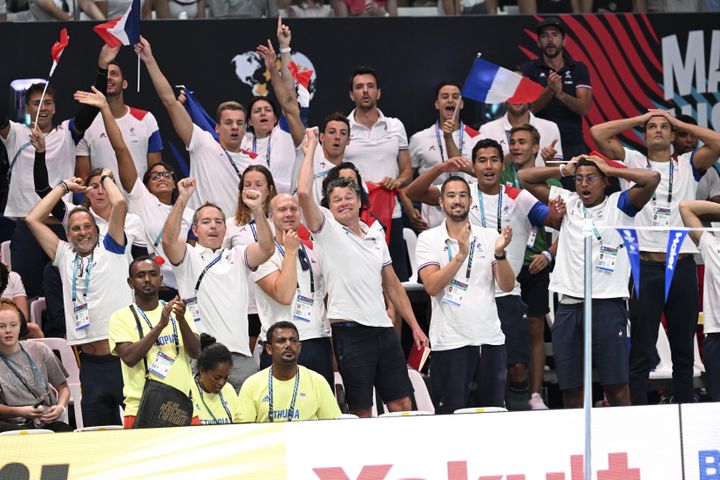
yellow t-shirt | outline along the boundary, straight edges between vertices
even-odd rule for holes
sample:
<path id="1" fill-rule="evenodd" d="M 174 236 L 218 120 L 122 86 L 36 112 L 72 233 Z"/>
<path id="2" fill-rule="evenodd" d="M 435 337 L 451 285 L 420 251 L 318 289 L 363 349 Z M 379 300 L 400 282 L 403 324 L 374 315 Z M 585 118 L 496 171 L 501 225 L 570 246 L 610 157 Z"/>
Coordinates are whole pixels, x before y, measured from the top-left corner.
<path id="1" fill-rule="evenodd" d="M 150 371 L 149 378 L 172 386 L 183 392 L 190 392 L 193 379 L 190 363 L 190 359 L 185 350 L 179 326 L 173 316 L 170 321 L 146 355 L 148 369 L 152 366 L 158 353 L 161 352 L 174 360 L 167 375 L 164 379 Z M 125 415 L 132 416 L 137 415 L 140 399 L 144 388 L 146 371 L 142 359 L 132 367 L 121 361 L 122 373 L 124 385 L 123 392 L 125 399 Z M 124 342 L 138 342 L 140 338 L 135 319 L 128 306 L 113 313 L 109 321 L 109 338 L 110 348 L 113 355 L 119 355 L 116 349 L 116 344 Z M 162 301 L 156 309 L 144 313 L 153 327 L 159 323 L 163 307 Z M 143 317 L 141 311 L 135 306 L 144 336 L 152 330 Z M 179 345 L 179 356 L 177 352 L 173 327 L 173 320 L 176 326 Z M 188 322 L 192 331 L 198 334 L 193 321 Z"/>
<path id="2" fill-rule="evenodd" d="M 302 366 L 298 366 L 300 376 L 292 421 L 301 420 L 333 419 L 338 417 L 341 413 L 336 400 L 326 380 L 319 374 Z M 269 400 L 268 381 L 270 366 L 248 378 L 242 385 L 238 398 L 238 407 L 235 413 L 235 423 L 269 422 Z M 296 376 L 286 381 L 281 381 L 273 377 L 273 421 L 284 422 L 289 421 L 289 412 L 295 386 Z"/>
<path id="3" fill-rule="evenodd" d="M 198 382 L 193 381 L 192 386 L 192 397 L 194 405 L 193 417 L 199 417 L 201 425 L 228 424 L 233 423 L 234 412 L 237 410 L 237 395 L 233 387 L 229 382 L 224 385 L 219 394 L 208 393 L 201 388 Z"/>

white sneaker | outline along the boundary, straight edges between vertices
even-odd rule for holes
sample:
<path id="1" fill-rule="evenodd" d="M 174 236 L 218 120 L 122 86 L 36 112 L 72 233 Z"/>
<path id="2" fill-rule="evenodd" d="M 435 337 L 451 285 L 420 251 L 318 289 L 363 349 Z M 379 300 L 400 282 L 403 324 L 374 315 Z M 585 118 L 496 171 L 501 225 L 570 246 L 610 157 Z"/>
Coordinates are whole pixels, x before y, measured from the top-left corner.
<path id="1" fill-rule="evenodd" d="M 533 393 L 528 403 L 531 410 L 546 410 L 548 409 L 539 393 Z"/>

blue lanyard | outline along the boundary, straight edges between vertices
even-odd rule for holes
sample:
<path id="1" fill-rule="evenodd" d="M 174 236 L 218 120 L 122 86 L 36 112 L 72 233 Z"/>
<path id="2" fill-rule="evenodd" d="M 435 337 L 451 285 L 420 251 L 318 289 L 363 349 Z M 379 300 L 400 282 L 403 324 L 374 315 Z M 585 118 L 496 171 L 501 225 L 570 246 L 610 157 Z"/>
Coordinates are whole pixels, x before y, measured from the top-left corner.
<path id="1" fill-rule="evenodd" d="M 497 230 L 500 234 L 502 230 L 502 212 L 503 192 L 504 190 L 502 185 L 499 185 L 498 199 L 497 204 Z M 478 202 L 480 207 L 481 215 L 481 219 L 482 227 L 487 228 L 486 223 L 485 211 L 484 206 L 483 199 L 483 195 L 478 184 L 477 188 L 478 196 Z"/>
<path id="2" fill-rule="evenodd" d="M 180 347 L 179 342 L 179 338 L 177 330 L 177 326 L 172 314 L 170 314 L 170 322 L 172 326 L 173 332 L 173 338 L 175 343 L 176 349 L 176 355 L 180 356 L 179 355 Z M 147 316 L 143 309 L 139 305 L 135 304 L 136 307 L 145 321 L 148 326 L 151 331 L 154 327 Z M 161 347 L 161 346 L 158 340 L 155 341 L 156 346 Z M 161 301 L 160 305 L 164 307 L 166 303 Z M 144 335 L 140 332 L 141 338 Z"/>
<path id="3" fill-rule="evenodd" d="M 36 376 L 40 379 L 41 383 L 45 389 L 47 396 L 49 402 L 51 395 L 48 387 L 48 383 L 42 374 L 37 367 L 34 361 L 21 344 L 20 348 L 27 358 L 30 365 Z M 8 368 L 21 382 L 36 399 L 40 399 L 36 393 L 30 388 L 23 378 L 1 352 L 0 357 Z"/>
<path id="4" fill-rule="evenodd" d="M 153 244 L 153 248 L 155 252 L 156 251 L 158 246 L 161 242 L 165 227 L 164 223 L 163 226 L 160 231 L 155 240 Z"/>
<path id="5" fill-rule="evenodd" d="M 674 169 L 673 159 L 671 158 L 669 162 L 669 187 L 667 201 L 668 206 L 670 206 L 672 202 L 673 187 Z M 649 160 L 646 156 L 647 169 L 653 170 Z M 654 205 L 656 202 L 656 194 L 654 190 L 653 192 L 652 200 Z"/>
<path id="6" fill-rule="evenodd" d="M 76 254 L 75 259 L 73 264 L 72 287 L 72 298 L 73 304 L 77 299 L 77 274 L 78 270 L 82 268 L 82 264 L 81 257 Z M 88 293 L 94 257 L 94 253 L 90 255 L 88 265 L 86 269 L 86 275 L 85 284 L 83 292 L 85 302 L 87 302 Z"/>
<path id="7" fill-rule="evenodd" d="M 314 298 L 315 289 L 314 280 L 314 275 L 311 262 L 303 244 L 301 244 L 301 249 L 298 253 L 299 256 L 304 254 L 304 260 L 309 267 L 308 269 L 310 278 L 310 282 L 311 292 Z M 276 247 L 283 258 L 285 257 L 285 250 L 283 246 L 276 240 L 275 241 Z M 299 283 L 297 283 L 297 287 L 298 291 L 300 290 Z M 303 261 L 301 258 L 301 266 Z"/>
<path id="8" fill-rule="evenodd" d="M 596 227 L 595 223 L 590 213 L 587 208 L 583 205 L 582 207 L 583 211 L 583 215 L 585 219 L 589 219 L 591 220 L 593 233 L 598 241 L 598 242 L 602 244 L 602 239 L 601 235 Z"/>
<path id="9" fill-rule="evenodd" d="M 271 152 L 271 135 L 268 135 L 267 139 L 266 158 L 265 156 L 266 163 L 268 168 L 270 168 L 271 162 L 270 164 Z M 253 153 L 257 153 L 257 138 L 254 134 L 253 136 L 252 151 Z"/>
<path id="10" fill-rule="evenodd" d="M 221 250 L 217 257 L 210 262 L 203 270 L 197 280 L 195 287 L 195 292 L 196 296 L 199 289 L 202 281 L 207 272 L 216 264 L 219 262 L 225 249 L 221 249 Z"/>
<path id="11" fill-rule="evenodd" d="M 466 276 L 466 280 L 469 280 L 472 268 L 475 245 L 476 241 L 474 237 L 470 245 L 467 263 Z M 451 246 L 449 239 L 446 242 L 448 257 L 449 262 L 452 261 L 453 257 Z"/>
<path id="12" fill-rule="evenodd" d="M 16 162 L 23 150 L 30 146 L 31 146 L 32 142 L 28 141 L 27 142 L 20 146 L 19 148 L 16 152 L 11 162 L 10 162 L 8 170 L 6 174 L 8 181 L 11 177 L 11 174 L 13 169 Z"/>
<path id="13" fill-rule="evenodd" d="M 435 130 L 436 138 L 441 158 L 441 162 L 445 162 L 445 158 L 443 144 L 440 133 L 440 129 L 439 120 L 437 120 L 435 126 Z M 459 150 L 461 156 L 463 152 L 464 140 L 464 124 L 460 121 L 459 146 Z"/>
<path id="14" fill-rule="evenodd" d="M 232 158 L 227 150 L 223 147 L 220 147 L 224 149 L 223 150 L 231 166 L 232 166 L 236 173 L 239 179 L 242 179 L 242 175 Z"/>
<path id="15" fill-rule="evenodd" d="M 514 187 L 519 189 L 520 187 L 519 181 L 517 175 L 516 169 L 514 164 L 510 163 L 511 170 L 512 174 L 512 179 Z"/>
<path id="16" fill-rule="evenodd" d="M 206 410 L 212 418 L 215 424 L 219 423 L 217 419 L 212 411 L 208 406 L 204 399 L 203 389 L 198 380 L 197 377 L 194 377 L 195 382 L 199 392 L 200 398 Z M 229 423 L 233 423 L 233 418 L 228 406 L 223 396 L 222 391 L 220 391 L 219 396 L 221 403 L 228 417 Z"/>
<path id="17" fill-rule="evenodd" d="M 299 386 L 299 382 L 300 370 L 298 365 L 296 375 L 293 393 L 290 405 L 288 411 L 288 422 L 292 421 L 294 417 L 295 411 L 295 405 Z M 273 384 L 272 365 L 269 370 L 268 379 L 268 389 L 269 411 L 268 415 L 270 423 L 274 421 L 273 395 L 273 391 L 272 382 Z"/>
<path id="18" fill-rule="evenodd" d="M 257 242 L 257 233 L 255 225 L 255 220 L 253 219 L 251 219 L 249 223 L 250 228 L 255 241 Z"/>

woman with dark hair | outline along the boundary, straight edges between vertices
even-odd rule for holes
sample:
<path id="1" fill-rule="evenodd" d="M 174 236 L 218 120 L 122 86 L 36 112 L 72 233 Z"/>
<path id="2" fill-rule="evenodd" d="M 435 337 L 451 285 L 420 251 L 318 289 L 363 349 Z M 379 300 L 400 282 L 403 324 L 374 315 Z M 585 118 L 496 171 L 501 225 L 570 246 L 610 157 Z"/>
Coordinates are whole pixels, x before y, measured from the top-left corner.
<path id="1" fill-rule="evenodd" d="M 269 210 L 270 202 L 277 192 L 272 174 L 264 165 L 251 165 L 245 169 L 240 180 L 238 200 L 238 204 L 235 215 L 227 224 L 227 231 L 224 243 L 224 248 L 230 248 L 240 245 L 249 245 L 257 241 L 255 222 L 250 211 L 242 200 L 243 191 L 247 188 L 260 192 L 263 196 L 263 206 L 266 217 Z M 255 284 L 250 282 L 248 294 L 248 331 L 250 342 L 250 351 L 253 352 L 261 329 L 261 324 L 258 314 L 255 297 Z M 274 228 L 271 221 L 270 226 L 274 233 Z"/>
<path id="2" fill-rule="evenodd" d="M 348 178 L 354 180 L 357 185 L 361 187 L 361 192 L 360 196 L 361 204 L 361 213 L 370 209 L 370 203 L 366 185 L 363 181 L 360 173 L 356 166 L 350 162 L 342 162 L 331 169 L 324 178 L 322 184 L 322 191 L 320 203 L 323 207 L 328 208 L 327 187 L 333 180 L 340 178 Z"/>
<path id="3" fill-rule="evenodd" d="M 233 423 L 234 413 L 237 409 L 237 394 L 228 380 L 233 365 L 231 353 L 223 344 L 217 343 L 215 338 L 205 334 L 201 334 L 201 352 L 197 360 L 197 366 L 198 372 L 195 374 L 191 392 L 195 410 L 193 416 L 199 417 L 201 425 L 218 424 L 226 424 Z"/>

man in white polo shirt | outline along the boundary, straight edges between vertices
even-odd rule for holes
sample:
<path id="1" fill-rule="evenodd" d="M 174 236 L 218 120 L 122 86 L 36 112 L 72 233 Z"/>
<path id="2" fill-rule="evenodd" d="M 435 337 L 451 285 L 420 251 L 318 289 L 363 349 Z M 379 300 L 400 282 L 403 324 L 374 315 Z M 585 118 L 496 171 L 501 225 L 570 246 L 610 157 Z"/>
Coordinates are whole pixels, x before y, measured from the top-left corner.
<path id="1" fill-rule="evenodd" d="M 377 107 L 377 103 L 381 96 L 379 80 L 376 71 L 369 67 L 359 67 L 351 77 L 349 95 L 356 107 L 348 116 L 350 124 L 350 143 L 345 150 L 345 160 L 356 165 L 365 181 L 374 182 L 388 190 L 395 190 L 407 186 L 412 179 L 412 170 L 405 127 L 399 119 L 385 116 Z M 403 236 L 402 208 L 399 201 L 396 197 L 390 228 L 389 250 L 397 276 L 404 282 L 409 276 L 406 258 L 406 248 Z M 415 215 L 412 210 L 407 215 Z"/>
<path id="2" fill-rule="evenodd" d="M 374 385 L 390 411 L 405 411 L 411 409 L 410 395 L 412 391 L 403 352 L 391 321 L 386 312 L 383 291 L 413 331 L 414 349 L 430 343 L 417 323 L 407 295 L 392 267 L 384 232 L 377 221 L 370 228 L 360 221 L 360 187 L 353 181 L 342 177 L 328 184 L 329 209 L 321 209 L 314 199 L 312 162 L 317 144 L 317 129 L 308 129 L 304 143 L 305 158 L 301 168 L 298 185 L 298 195 L 303 215 L 315 241 L 317 259 L 326 282 L 328 297 L 327 315 L 332 325 L 334 351 L 346 391 L 348 405 L 351 412 L 362 417 L 371 416 Z"/>
<path id="3" fill-rule="evenodd" d="M 126 281 L 128 261 L 125 255 L 126 244 L 124 225 L 127 207 L 124 197 L 112 179 L 112 172 L 106 168 L 100 178 L 100 182 L 107 193 L 111 204 L 107 236 L 99 243 L 99 229 L 92 214 L 83 207 L 77 207 L 69 214 L 67 235 L 69 243 L 61 240 L 43 221 L 62 196 L 70 192 L 84 192 L 89 189 L 83 186 L 80 178 L 70 178 L 61 182 L 36 205 L 26 218 L 27 224 L 39 243 L 58 269 L 62 280 L 67 339 L 69 344 L 78 346 L 80 358 L 80 379 L 83 386 L 82 405 L 84 426 L 120 424 L 119 409 L 123 402 L 121 366 L 117 357 L 112 356 L 108 340 L 109 330 L 109 320 L 113 312 L 132 302 L 131 291 Z"/>
<path id="4" fill-rule="evenodd" d="M 510 130 L 514 127 L 526 124 L 532 125 L 540 135 L 539 149 L 535 161 L 535 166 L 543 166 L 549 161 L 563 161 L 563 156 L 560 131 L 556 123 L 548 120 L 536 117 L 530 110 L 530 103 L 519 104 L 506 102 L 507 111 L 505 115 L 495 120 L 482 125 L 479 137 L 495 139 L 502 147 L 504 155 L 508 155 L 510 151 Z"/>
<path id="5" fill-rule="evenodd" d="M 138 174 L 142 177 L 148 168 L 161 160 L 161 154 L 163 147 L 157 121 L 151 112 L 124 105 L 124 92 L 128 84 L 120 67 L 113 59 L 108 66 L 106 99 L 130 153 Z M 75 172 L 81 178 L 88 178 L 90 171 L 96 168 L 108 168 L 113 171 L 115 178 L 119 178 L 118 163 L 108 137 L 101 115 L 97 115 L 77 146 Z"/>
<path id="6" fill-rule="evenodd" d="M 495 355 L 504 348 L 491 345 L 504 338 L 495 301 L 495 284 L 501 291 L 510 292 L 515 285 L 515 275 L 507 259 L 505 250 L 512 237 L 511 227 L 505 226 L 500 234 L 495 229 L 472 226 L 468 219 L 472 198 L 469 184 L 462 177 L 450 176 L 441 185 L 440 204 L 447 217 L 442 224 L 419 235 L 416 252 L 419 275 L 431 299 L 432 309 L 430 336 L 433 348 L 430 371 L 433 401 L 437 413 L 453 413 L 456 409 L 479 405 L 473 397 L 482 398 L 484 393 L 473 395 L 470 386 L 474 381 L 480 388 L 493 383 L 488 381 L 492 368 L 484 364 L 499 357 L 499 361 L 494 362 L 503 374 L 506 361 L 504 355 Z"/>
<path id="7" fill-rule="evenodd" d="M 189 208 L 195 210 L 207 202 L 219 205 L 226 217 L 234 216 L 237 207 L 238 197 L 238 187 L 241 176 L 247 166 L 258 163 L 254 157 L 241 149 L 241 143 L 246 131 L 247 110 L 240 104 L 233 101 L 227 101 L 220 104 L 217 109 L 215 130 L 217 138 L 193 123 L 190 116 L 180 101 L 176 97 L 170 84 L 161 71 L 152 53 L 150 44 L 142 37 L 141 42 L 135 46 L 135 51 L 145 63 L 158 95 L 169 115 L 176 132 L 190 153 L 190 176 L 196 179 L 197 193 L 190 199 Z"/>
<path id="8" fill-rule="evenodd" d="M 460 85 L 454 82 L 443 81 L 435 88 L 435 101 L 434 106 L 438 113 L 438 118 L 433 125 L 412 135 L 409 144 L 412 168 L 416 174 L 421 174 L 439 163 L 443 163 L 450 158 L 458 156 L 470 157 L 475 140 L 480 133 L 461 122 L 456 121 L 458 110 L 463 108 Z M 439 225 L 444 219 L 444 213 L 439 206 L 433 207 L 423 204 L 421 211 L 424 219 L 431 228 Z M 435 184 L 440 186 L 449 175 L 445 173 L 436 179 Z M 458 174 L 469 180 L 471 175 Z"/>
<path id="9" fill-rule="evenodd" d="M 196 187 L 195 179 L 187 178 L 178 182 L 179 195 L 165 223 L 162 241 L 163 249 L 175 272 L 179 292 L 200 331 L 214 337 L 231 351 L 233 356 L 233 367 L 228 381 L 238 390 L 246 378 L 257 371 L 257 366 L 250 351 L 247 320 L 249 273 L 268 260 L 274 251 L 272 233 L 264 214 L 262 195 L 257 191 L 245 188 L 242 199 L 254 214 L 258 242 L 250 245 L 239 245 L 229 249 L 221 248 L 226 231 L 225 216 L 218 206 L 208 203 L 197 209 L 193 218 L 192 230 L 197 237 L 197 245 L 191 246 L 180 237 L 183 212 Z"/>
<path id="10" fill-rule="evenodd" d="M 657 359 L 655 347 L 661 316 L 665 314 L 669 344 L 672 352 L 674 401 L 680 403 L 693 401 L 694 338 L 698 319 L 699 299 L 696 265 L 692 255 L 698 251 L 690 240 L 685 239 L 680 249 L 667 302 L 663 302 L 665 287 L 666 253 L 668 241 L 667 230 L 647 230 L 637 231 L 641 252 L 639 291 L 643 293 L 639 299 L 632 297 L 630 301 L 632 348 L 630 356 L 630 387 L 633 404 L 647 404 L 647 388 L 648 376 Z M 622 161 L 629 167 L 651 169 L 661 173 L 661 182 L 654 196 L 636 217 L 635 225 L 639 227 L 683 227 L 678 207 L 680 200 L 695 200 L 697 184 L 706 171 L 717 161 L 720 154 L 720 134 L 709 129 L 682 122 L 663 110 L 650 110 L 647 114 L 627 119 L 616 120 L 593 126 L 591 133 L 601 153 L 612 159 Z M 676 157 L 672 153 L 672 143 L 677 130 L 689 131 L 704 143 L 703 147 Z M 614 136 L 633 128 L 641 128 L 648 155 L 624 147 Z"/>
<path id="11" fill-rule="evenodd" d="M 256 290 L 257 305 L 262 327 L 260 338 L 266 338 L 268 327 L 279 321 L 289 321 L 296 325 L 304 348 L 299 357 L 300 364 L 322 375 L 331 387 L 335 384 L 332 363 L 332 347 L 330 339 L 330 327 L 326 314 L 325 301 L 325 281 L 312 249 L 301 241 L 297 234 L 300 224 L 300 208 L 297 198 L 290 195 L 281 193 L 272 199 L 270 205 L 270 219 L 275 227 L 275 252 L 269 260 L 261 265 L 251 276 L 260 288 Z M 272 358 L 264 348 L 260 360 L 260 369 L 271 366 Z"/>
<path id="12" fill-rule="evenodd" d="M 573 159 L 563 170 L 565 175 L 574 176 L 576 193 L 545 183 L 550 178 L 559 179 L 562 175 L 559 167 L 543 167 L 520 170 L 519 175 L 522 183 L 539 198 L 547 202 L 552 199 L 556 207 L 564 203 L 565 213 L 561 229 L 555 269 L 551 278 L 550 289 L 561 296 L 552 330 L 553 351 L 559 384 L 566 408 L 581 408 L 583 404 L 583 308 L 584 288 L 582 280 L 585 267 L 583 246 L 587 221 L 592 227 L 592 319 L 593 362 L 596 367 L 609 404 L 613 406 L 631 405 L 628 386 L 627 313 L 625 302 L 629 295 L 628 286 L 630 263 L 621 237 L 614 227 L 633 226 L 635 217 L 651 199 L 660 181 L 659 173 L 643 168 L 613 168 L 598 156 L 583 156 Z M 608 175 L 616 176 L 634 184 L 632 188 L 606 196 L 605 190 L 609 187 Z"/>

